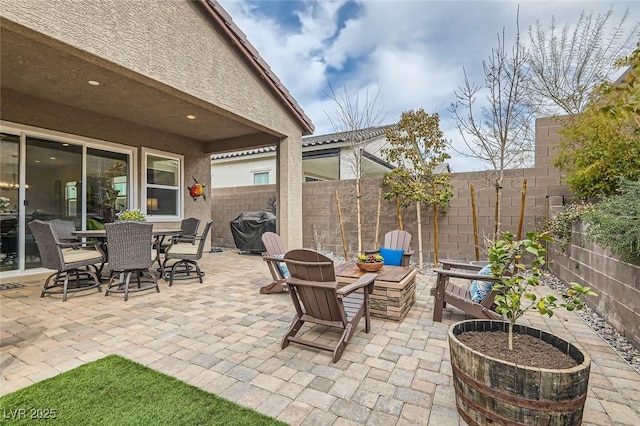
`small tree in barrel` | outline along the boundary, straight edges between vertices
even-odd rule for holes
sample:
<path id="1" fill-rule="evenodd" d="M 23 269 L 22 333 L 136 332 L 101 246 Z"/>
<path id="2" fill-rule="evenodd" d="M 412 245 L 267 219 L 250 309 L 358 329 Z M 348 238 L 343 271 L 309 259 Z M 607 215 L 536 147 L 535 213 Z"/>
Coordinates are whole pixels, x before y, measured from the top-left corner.
<path id="1" fill-rule="evenodd" d="M 546 250 L 543 243 L 554 241 L 547 233 L 528 232 L 527 238 L 517 241 L 511 233 L 504 233 L 489 246 L 489 260 L 493 277 L 500 277 L 501 281 L 492 287 L 501 293 L 495 297 L 494 301 L 497 305 L 495 311 L 505 316 L 509 324 L 509 333 L 508 340 L 509 350 L 513 350 L 513 327 L 517 320 L 521 317 L 530 309 L 535 309 L 542 315 L 553 316 L 553 310 L 559 307 L 563 307 L 570 311 L 583 309 L 584 303 L 580 296 L 584 295 L 597 296 L 589 287 L 582 286 L 577 283 L 571 283 L 569 287 L 561 296 L 561 302 L 553 293 L 540 297 L 531 290 L 539 285 L 543 271 Z M 531 257 L 531 262 L 527 267 L 522 260 L 524 256 Z"/>

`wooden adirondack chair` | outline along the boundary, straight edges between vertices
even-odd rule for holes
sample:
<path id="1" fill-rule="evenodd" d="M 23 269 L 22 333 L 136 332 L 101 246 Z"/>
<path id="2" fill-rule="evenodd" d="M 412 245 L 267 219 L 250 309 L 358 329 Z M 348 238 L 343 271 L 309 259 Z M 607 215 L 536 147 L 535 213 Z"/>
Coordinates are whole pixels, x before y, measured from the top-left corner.
<path id="1" fill-rule="evenodd" d="M 481 275 L 477 273 L 483 266 L 466 263 L 445 260 L 441 262 L 444 267 L 433 269 L 437 274 L 436 285 L 430 289 L 430 293 L 435 299 L 434 304 L 433 321 L 441 322 L 443 310 L 447 303 L 453 305 L 476 318 L 483 319 L 494 319 L 501 320 L 502 316 L 494 311 L 492 309 L 494 298 L 499 292 L 492 290 L 480 303 L 473 301 L 468 286 L 457 285 L 450 281 L 450 278 L 457 278 L 471 281 L 475 280 L 497 282 L 501 279 L 485 275 Z M 472 272 L 453 270 L 451 268 L 461 269 Z"/>
<path id="2" fill-rule="evenodd" d="M 404 252 L 402 258 L 402 266 L 409 266 L 410 259 L 414 252 L 410 247 L 412 237 L 409 232 L 402 230 L 393 230 L 385 234 L 383 247 L 396 250 L 403 250 Z M 372 251 L 366 251 L 366 254 L 379 253 L 379 249 Z"/>
<path id="3" fill-rule="evenodd" d="M 310 347 L 328 351 L 333 353 L 333 362 L 338 362 L 355 331 L 360 320 L 364 315 L 365 321 L 365 331 L 369 333 L 370 327 L 369 296 L 373 291 L 376 274 L 367 273 L 351 284 L 339 288 L 335 277 L 334 264 L 329 258 L 315 251 L 307 249 L 300 249 L 287 252 L 284 258 L 291 275 L 286 281 L 296 312 L 288 332 L 284 337 L 281 345 L 283 349 L 293 342 Z M 336 345 L 332 346 L 296 337 L 302 326 L 305 322 L 339 328 L 343 330 L 340 338 Z"/>
<path id="4" fill-rule="evenodd" d="M 260 293 L 264 294 L 288 291 L 288 289 L 285 284 L 286 278 L 279 267 L 279 263 L 283 262 L 283 258 L 282 258 L 287 251 L 281 238 L 278 234 L 271 232 L 265 232 L 261 238 L 266 250 L 262 255 L 264 260 L 268 266 L 273 279 L 272 283 L 260 288 Z"/>

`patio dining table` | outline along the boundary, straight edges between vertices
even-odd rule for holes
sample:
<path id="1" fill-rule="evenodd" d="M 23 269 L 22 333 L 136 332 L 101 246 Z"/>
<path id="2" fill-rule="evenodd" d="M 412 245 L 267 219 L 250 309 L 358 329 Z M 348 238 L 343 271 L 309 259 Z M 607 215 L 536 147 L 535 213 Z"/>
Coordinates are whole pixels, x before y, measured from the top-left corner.
<path id="1" fill-rule="evenodd" d="M 154 261 L 158 262 L 160 272 L 162 273 L 161 277 L 164 278 L 165 272 L 161 259 L 161 246 L 165 238 L 177 236 L 181 234 L 181 229 L 165 229 L 159 228 L 157 229 L 153 228 L 152 233 L 154 238 L 153 242 L 153 246 L 156 250 L 156 257 Z M 98 240 L 101 247 L 107 257 L 107 263 L 108 261 L 108 247 L 106 243 L 106 231 L 104 230 L 75 230 L 72 234 L 80 238 L 94 238 Z"/>

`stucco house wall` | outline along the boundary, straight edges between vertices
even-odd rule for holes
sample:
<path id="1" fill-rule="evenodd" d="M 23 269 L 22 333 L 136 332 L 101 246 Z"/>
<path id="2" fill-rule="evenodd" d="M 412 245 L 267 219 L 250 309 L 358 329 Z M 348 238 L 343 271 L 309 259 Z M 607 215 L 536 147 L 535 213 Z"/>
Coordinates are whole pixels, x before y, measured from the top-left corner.
<path id="1" fill-rule="evenodd" d="M 125 2 L 118 0 L 61 0 L 26 2 L 19 0 L 3 0 L 0 10 L 2 35 L 2 126 L 20 130 L 29 128 L 32 134 L 42 131 L 47 137 L 85 139 L 94 144 L 115 144 L 135 148 L 132 181 L 138 192 L 144 179 L 142 167 L 142 147 L 184 155 L 184 186 L 192 184 L 195 176 L 208 190 L 211 186 L 210 154 L 217 152 L 277 145 L 277 165 L 278 219 L 283 238 L 290 244 L 301 244 L 301 136 L 313 132 L 313 125 L 223 9 L 214 0 L 155 2 Z M 183 195 L 184 215 L 209 220 L 212 200 L 200 198 L 195 203 L 185 190 Z M 132 207 L 145 205 L 139 191 Z M 34 46 L 47 55 L 27 55 Z M 100 86 L 89 89 L 88 80 L 100 81 Z M 198 118 L 187 123 L 186 114 L 193 114 Z M 75 83 L 82 86 L 82 90 L 72 90 Z"/>

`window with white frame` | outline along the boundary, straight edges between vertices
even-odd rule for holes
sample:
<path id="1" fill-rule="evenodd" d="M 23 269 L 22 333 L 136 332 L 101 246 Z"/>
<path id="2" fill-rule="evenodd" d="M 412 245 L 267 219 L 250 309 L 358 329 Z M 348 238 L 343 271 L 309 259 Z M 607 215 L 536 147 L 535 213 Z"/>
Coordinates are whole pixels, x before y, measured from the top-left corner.
<path id="1" fill-rule="evenodd" d="M 165 219 L 180 218 L 181 214 L 181 201 L 183 198 L 182 188 L 183 164 L 183 156 L 175 154 L 152 150 L 143 148 L 144 174 L 144 195 L 143 207 L 148 217 L 153 218 Z"/>
<path id="2" fill-rule="evenodd" d="M 264 185 L 269 184 L 269 172 L 267 171 L 264 171 L 260 172 L 253 172 L 253 184 L 256 185 Z"/>

